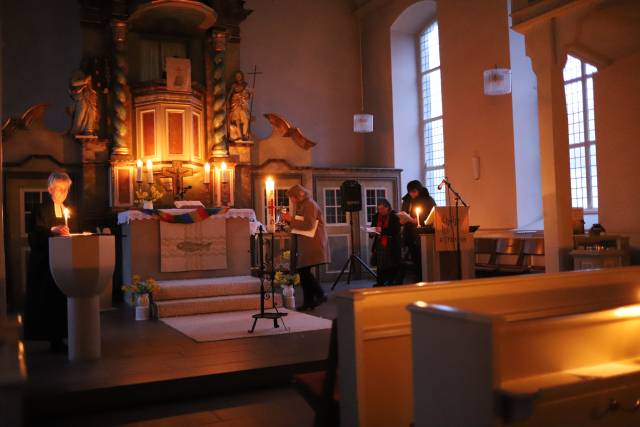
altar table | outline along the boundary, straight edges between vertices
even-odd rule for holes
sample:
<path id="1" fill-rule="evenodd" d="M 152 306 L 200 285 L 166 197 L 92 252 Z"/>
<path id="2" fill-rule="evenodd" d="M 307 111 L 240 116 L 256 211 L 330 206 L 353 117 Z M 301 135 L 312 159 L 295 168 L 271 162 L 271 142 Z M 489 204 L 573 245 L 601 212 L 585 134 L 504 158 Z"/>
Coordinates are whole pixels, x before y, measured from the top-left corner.
<path id="1" fill-rule="evenodd" d="M 225 227 L 226 233 L 226 267 L 218 269 L 185 271 L 162 271 L 161 264 L 161 252 L 160 219 L 146 212 L 134 210 L 118 213 L 118 221 L 121 237 L 121 249 L 120 258 L 123 283 L 131 283 L 132 275 L 137 274 L 144 278 L 152 277 L 158 280 L 169 280 L 249 275 L 251 267 L 250 246 L 250 236 L 259 223 L 255 222 L 255 212 L 250 209 L 231 209 L 224 214 L 214 215 L 202 221 L 214 221 L 216 226 Z M 164 209 L 163 212 L 176 215 L 190 212 L 194 209 Z"/>

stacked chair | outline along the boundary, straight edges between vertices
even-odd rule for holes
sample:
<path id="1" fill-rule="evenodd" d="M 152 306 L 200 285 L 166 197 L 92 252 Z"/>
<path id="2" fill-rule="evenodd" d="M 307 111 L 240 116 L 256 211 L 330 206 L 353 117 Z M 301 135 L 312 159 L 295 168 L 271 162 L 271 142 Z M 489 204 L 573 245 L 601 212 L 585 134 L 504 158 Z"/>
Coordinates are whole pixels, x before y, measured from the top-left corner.
<path id="1" fill-rule="evenodd" d="M 544 260 L 544 240 L 540 238 L 475 238 L 476 265 L 475 268 L 477 277 L 489 277 L 513 275 L 536 273 L 544 273 L 544 265 L 540 262 Z"/>

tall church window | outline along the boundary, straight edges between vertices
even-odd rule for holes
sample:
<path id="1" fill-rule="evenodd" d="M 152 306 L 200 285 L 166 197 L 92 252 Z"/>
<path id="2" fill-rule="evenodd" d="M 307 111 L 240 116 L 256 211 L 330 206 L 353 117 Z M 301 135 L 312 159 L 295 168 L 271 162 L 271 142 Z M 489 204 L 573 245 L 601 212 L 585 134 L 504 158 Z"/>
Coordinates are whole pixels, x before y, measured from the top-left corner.
<path id="1" fill-rule="evenodd" d="M 425 185 L 438 205 L 446 205 L 445 190 L 437 190 L 437 186 L 445 176 L 445 165 L 441 81 L 438 24 L 436 20 L 420 34 L 419 43 L 421 82 L 422 118 L 423 143 L 425 166 Z"/>
<path id="2" fill-rule="evenodd" d="M 596 67 L 569 54 L 563 72 L 568 121 L 570 172 L 572 206 L 589 210 L 598 210 L 598 197 L 595 126 L 593 76 L 597 71 Z"/>

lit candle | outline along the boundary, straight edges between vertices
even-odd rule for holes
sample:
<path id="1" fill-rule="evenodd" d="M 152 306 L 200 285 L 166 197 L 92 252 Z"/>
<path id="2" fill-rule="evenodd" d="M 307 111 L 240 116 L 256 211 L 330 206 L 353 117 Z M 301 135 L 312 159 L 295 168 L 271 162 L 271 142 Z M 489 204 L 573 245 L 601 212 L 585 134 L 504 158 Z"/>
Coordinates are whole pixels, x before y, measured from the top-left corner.
<path id="1" fill-rule="evenodd" d="M 153 171 L 153 163 L 151 160 L 147 160 L 146 164 L 147 172 L 147 180 L 149 184 L 152 184 L 154 182 Z"/>
<path id="2" fill-rule="evenodd" d="M 143 164 L 142 160 L 138 159 L 136 163 L 136 181 L 139 183 L 143 181 Z"/>
<path id="3" fill-rule="evenodd" d="M 63 210 L 63 213 L 65 221 L 65 226 L 68 227 L 68 220 L 70 216 L 70 212 L 68 208 L 65 207 Z"/>
<path id="4" fill-rule="evenodd" d="M 415 210 L 417 218 L 417 224 L 419 228 L 421 226 L 420 219 L 421 208 L 417 207 Z"/>
<path id="5" fill-rule="evenodd" d="M 228 182 L 228 177 L 227 166 L 226 162 L 223 161 L 220 166 L 221 172 L 221 181 L 225 183 Z"/>
<path id="6" fill-rule="evenodd" d="M 206 162 L 204 166 L 204 184 L 209 184 L 210 182 L 210 174 L 211 166 L 209 162 Z"/>
<path id="7" fill-rule="evenodd" d="M 267 232 L 275 232 L 275 183 L 272 177 L 267 177 L 265 184 L 266 191 L 267 211 Z"/>

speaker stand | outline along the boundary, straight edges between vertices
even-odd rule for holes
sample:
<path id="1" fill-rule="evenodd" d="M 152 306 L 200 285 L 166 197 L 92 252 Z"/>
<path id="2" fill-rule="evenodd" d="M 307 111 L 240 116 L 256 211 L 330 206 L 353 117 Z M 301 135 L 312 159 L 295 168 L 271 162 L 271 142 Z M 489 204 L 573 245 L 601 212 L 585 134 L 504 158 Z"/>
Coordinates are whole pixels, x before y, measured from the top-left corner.
<path id="1" fill-rule="evenodd" d="M 355 254 L 355 245 L 353 223 L 353 212 L 349 212 L 349 216 L 350 220 L 349 225 L 350 225 L 351 245 L 351 253 L 333 284 L 331 288 L 332 292 L 334 290 L 341 278 L 348 269 L 347 280 L 347 284 L 350 284 L 351 277 L 354 270 L 354 264 L 357 263 L 375 279 L 377 279 L 377 275 L 360 257 Z"/>

